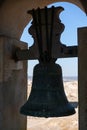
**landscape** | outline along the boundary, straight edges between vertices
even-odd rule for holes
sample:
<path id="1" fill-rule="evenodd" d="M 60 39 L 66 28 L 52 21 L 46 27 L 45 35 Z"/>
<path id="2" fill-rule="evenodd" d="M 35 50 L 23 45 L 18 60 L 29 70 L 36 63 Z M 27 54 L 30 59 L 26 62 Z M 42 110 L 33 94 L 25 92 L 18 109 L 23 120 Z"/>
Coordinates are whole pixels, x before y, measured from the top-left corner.
<path id="1" fill-rule="evenodd" d="M 28 116 L 27 119 L 27 130 L 78 130 L 78 83 L 77 78 L 64 78 L 64 87 L 66 95 L 69 101 L 69 103 L 70 101 L 75 108 L 76 112 L 74 115 L 73 115 L 65 117 L 61 117 L 49 118 L 44 118 L 32 117 Z M 28 96 L 29 96 L 32 84 L 32 80 L 30 78 L 28 81 Z"/>

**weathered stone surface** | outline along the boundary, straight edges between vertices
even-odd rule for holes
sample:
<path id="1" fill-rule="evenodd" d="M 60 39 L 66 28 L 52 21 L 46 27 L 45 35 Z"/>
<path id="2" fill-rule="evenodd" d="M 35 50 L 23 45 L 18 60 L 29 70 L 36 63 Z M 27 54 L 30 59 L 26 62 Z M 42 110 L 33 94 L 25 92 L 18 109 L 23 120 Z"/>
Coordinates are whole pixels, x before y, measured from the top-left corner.
<path id="1" fill-rule="evenodd" d="M 14 49 L 14 45 L 17 46 L 19 46 L 21 48 L 27 48 L 27 45 L 25 43 L 21 43 L 21 42 L 14 39 L 12 39 L 8 37 L 2 37 L 4 36 L 0 37 L 0 130 L 25 130 L 26 128 L 26 121 L 27 121 L 26 117 L 22 116 L 19 111 L 22 104 L 26 101 L 27 95 L 27 65 L 26 61 L 16 62 L 12 59 L 12 50 Z"/>

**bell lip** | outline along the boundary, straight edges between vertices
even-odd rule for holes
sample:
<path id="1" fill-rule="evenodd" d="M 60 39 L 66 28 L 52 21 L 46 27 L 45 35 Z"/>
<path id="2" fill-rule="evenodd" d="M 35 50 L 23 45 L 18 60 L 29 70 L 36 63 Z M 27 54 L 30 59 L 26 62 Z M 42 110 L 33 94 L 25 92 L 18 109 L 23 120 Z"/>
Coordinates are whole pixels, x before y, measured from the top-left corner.
<path id="1" fill-rule="evenodd" d="M 63 112 L 65 113 L 61 112 L 60 113 L 57 111 L 51 111 L 53 112 L 46 111 L 42 110 L 44 111 L 35 111 L 24 109 L 23 107 L 20 109 L 20 113 L 26 116 L 30 116 L 44 118 L 49 118 L 53 117 L 51 118 L 56 117 L 61 117 L 70 116 L 76 113 L 75 109 L 73 108 L 71 108 L 73 109 L 67 112 Z"/>

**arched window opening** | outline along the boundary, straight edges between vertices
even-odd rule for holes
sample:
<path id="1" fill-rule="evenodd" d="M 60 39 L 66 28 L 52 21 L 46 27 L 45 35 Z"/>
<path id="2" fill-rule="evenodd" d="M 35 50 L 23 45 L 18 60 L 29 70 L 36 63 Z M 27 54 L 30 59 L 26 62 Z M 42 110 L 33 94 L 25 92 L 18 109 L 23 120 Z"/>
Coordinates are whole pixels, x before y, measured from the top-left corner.
<path id="1" fill-rule="evenodd" d="M 76 113 L 74 116 L 59 118 L 50 118 L 48 119 L 42 118 L 39 120 L 39 118 L 29 118 L 28 127 L 27 125 L 28 130 L 30 128 L 34 129 L 35 128 L 39 130 L 40 129 L 49 129 L 47 130 L 53 129 L 57 130 L 58 129 L 67 129 L 67 130 L 71 129 L 78 130 L 78 108 L 77 110 L 78 104 L 78 87 L 77 89 L 78 83 L 77 81 L 78 77 L 78 58 L 61 58 L 63 59 L 58 59 L 56 63 L 60 65 L 61 65 L 63 74 L 64 85 L 66 94 L 69 99 L 73 104 L 71 105 L 74 105 L 76 109 Z M 62 22 L 65 26 L 65 29 L 61 36 L 61 42 L 66 45 L 69 46 L 78 45 L 79 43 L 78 44 L 77 28 L 85 26 L 87 26 L 87 18 L 85 14 L 80 8 L 75 5 L 65 2 L 58 2 L 50 5 L 48 5 L 48 7 L 55 6 L 60 6 L 64 7 L 65 10 L 60 14 L 60 18 Z M 20 40 L 28 43 L 29 47 L 33 45 L 34 41 L 32 37 L 28 32 L 29 27 L 31 26 L 31 22 L 29 22 L 29 23 L 25 28 L 22 35 Z M 28 85 L 32 86 L 31 85 L 31 78 L 33 74 L 33 70 L 34 66 L 38 63 L 38 60 L 29 60 L 28 63 L 28 75 L 29 81 Z M 28 88 L 29 92 L 28 91 L 28 95 L 29 97 L 30 88 Z M 35 125 L 30 125 L 33 123 Z M 39 121 L 39 123 L 37 122 Z"/>

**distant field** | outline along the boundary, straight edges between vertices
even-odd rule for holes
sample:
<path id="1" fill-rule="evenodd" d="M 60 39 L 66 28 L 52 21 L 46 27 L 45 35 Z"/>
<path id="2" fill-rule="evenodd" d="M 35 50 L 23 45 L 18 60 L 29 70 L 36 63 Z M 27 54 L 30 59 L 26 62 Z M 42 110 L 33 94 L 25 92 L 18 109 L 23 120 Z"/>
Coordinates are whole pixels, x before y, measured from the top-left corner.
<path id="1" fill-rule="evenodd" d="M 63 77 L 63 80 L 66 81 L 77 81 L 78 79 L 78 77 L 76 77 L 72 76 L 74 77 L 70 76 L 68 77 Z"/>

